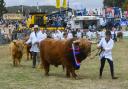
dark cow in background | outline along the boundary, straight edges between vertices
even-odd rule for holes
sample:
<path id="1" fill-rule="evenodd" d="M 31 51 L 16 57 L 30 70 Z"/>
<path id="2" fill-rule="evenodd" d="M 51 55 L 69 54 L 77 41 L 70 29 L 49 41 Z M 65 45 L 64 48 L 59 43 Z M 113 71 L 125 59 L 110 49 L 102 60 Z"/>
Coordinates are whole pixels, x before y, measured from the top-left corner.
<path id="1" fill-rule="evenodd" d="M 32 52 L 30 51 L 31 47 L 31 44 L 25 44 L 25 48 L 24 46 L 26 55 L 27 56 L 27 60 L 32 59 Z"/>
<path id="2" fill-rule="evenodd" d="M 85 59 L 86 59 L 91 52 L 91 42 L 89 42 L 89 41 L 85 39 L 81 39 L 77 40 L 78 39 L 62 40 L 46 39 L 42 41 L 41 40 L 40 47 L 40 52 L 41 60 L 41 64 L 45 71 L 45 75 L 49 75 L 49 69 L 50 65 L 53 65 L 57 67 L 59 65 L 63 65 L 66 69 L 66 76 L 69 78 L 71 73 L 74 78 L 78 77 L 77 76 L 77 73 L 76 75 L 75 70 L 80 68 L 80 63 Z"/>
<path id="3" fill-rule="evenodd" d="M 117 40 L 120 41 L 123 39 L 123 32 L 118 32 L 117 35 Z"/>
<path id="4" fill-rule="evenodd" d="M 31 47 L 31 44 L 26 44 L 24 45 L 26 56 L 27 56 L 27 60 L 32 59 L 32 52 L 30 51 Z M 25 35 L 24 39 L 22 39 L 26 42 L 29 38 L 29 36 Z"/>

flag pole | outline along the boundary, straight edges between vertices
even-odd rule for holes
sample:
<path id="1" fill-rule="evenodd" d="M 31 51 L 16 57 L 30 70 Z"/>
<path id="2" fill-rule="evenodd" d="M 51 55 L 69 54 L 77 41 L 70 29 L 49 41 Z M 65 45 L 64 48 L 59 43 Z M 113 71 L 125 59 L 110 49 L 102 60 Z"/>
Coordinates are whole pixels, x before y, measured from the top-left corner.
<path id="1" fill-rule="evenodd" d="M 21 10 L 23 14 L 24 9 L 22 0 L 20 0 L 21 6 Z"/>

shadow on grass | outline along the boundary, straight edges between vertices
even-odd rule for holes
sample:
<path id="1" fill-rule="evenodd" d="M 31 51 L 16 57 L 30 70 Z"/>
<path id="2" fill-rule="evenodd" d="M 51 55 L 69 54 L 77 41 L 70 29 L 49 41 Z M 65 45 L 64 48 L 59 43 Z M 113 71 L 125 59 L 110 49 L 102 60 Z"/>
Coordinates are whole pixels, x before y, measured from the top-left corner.
<path id="1" fill-rule="evenodd" d="M 69 79 L 73 80 L 71 79 L 76 80 L 81 80 L 88 79 L 95 80 L 97 78 L 95 77 L 96 78 L 92 77 L 94 78 L 84 75 L 79 75 L 78 74 L 77 79 L 73 78 L 71 74 L 70 78 L 67 78 L 65 73 L 61 74 L 63 73 L 59 74 L 61 73 L 49 73 L 49 76 L 44 76 L 47 77 L 52 77 L 61 78 L 65 79 L 63 78 L 67 79 L 71 80 Z"/>

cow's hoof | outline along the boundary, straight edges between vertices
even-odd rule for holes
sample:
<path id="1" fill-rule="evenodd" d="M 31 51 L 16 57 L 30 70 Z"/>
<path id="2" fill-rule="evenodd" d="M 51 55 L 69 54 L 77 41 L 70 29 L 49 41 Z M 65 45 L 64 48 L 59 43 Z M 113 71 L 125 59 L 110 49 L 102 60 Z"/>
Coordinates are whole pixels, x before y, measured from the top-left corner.
<path id="1" fill-rule="evenodd" d="M 12 66 L 15 67 L 15 65 Z"/>
<path id="2" fill-rule="evenodd" d="M 35 66 L 32 66 L 32 68 L 35 68 Z"/>
<path id="3" fill-rule="evenodd" d="M 76 80 L 79 80 L 81 78 L 77 76 L 73 78 Z"/>
<path id="4" fill-rule="evenodd" d="M 45 74 L 45 76 L 49 76 L 49 74 Z"/>
<path id="5" fill-rule="evenodd" d="M 70 76 L 65 76 L 68 78 L 70 78 Z"/>

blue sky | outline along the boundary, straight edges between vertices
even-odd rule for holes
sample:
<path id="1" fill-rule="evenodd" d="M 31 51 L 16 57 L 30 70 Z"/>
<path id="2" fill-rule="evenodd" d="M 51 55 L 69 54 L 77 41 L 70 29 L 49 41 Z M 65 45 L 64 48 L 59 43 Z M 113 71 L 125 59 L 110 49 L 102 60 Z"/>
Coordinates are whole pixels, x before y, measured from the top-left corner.
<path id="1" fill-rule="evenodd" d="M 37 1 L 39 5 L 55 5 L 56 4 L 56 0 L 5 0 L 6 4 L 6 6 L 14 6 L 23 4 L 24 5 L 28 5 L 32 6 L 33 5 L 37 5 Z M 103 0 L 69 0 L 70 4 L 70 7 L 75 8 L 84 8 L 82 7 L 91 8 L 99 8 L 103 7 L 103 3 L 102 5 Z M 64 0 L 60 0 L 62 1 Z"/>

